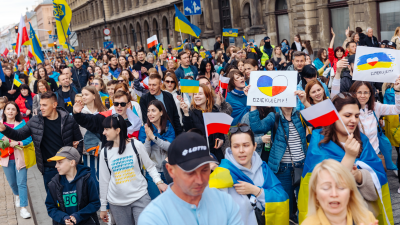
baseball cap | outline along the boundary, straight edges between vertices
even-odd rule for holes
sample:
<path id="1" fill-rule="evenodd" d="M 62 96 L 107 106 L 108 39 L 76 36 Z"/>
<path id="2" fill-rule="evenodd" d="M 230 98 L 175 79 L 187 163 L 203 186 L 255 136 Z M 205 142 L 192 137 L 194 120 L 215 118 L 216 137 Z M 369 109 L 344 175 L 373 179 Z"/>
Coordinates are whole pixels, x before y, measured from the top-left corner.
<path id="1" fill-rule="evenodd" d="M 81 156 L 77 149 L 74 149 L 76 148 L 70 146 L 66 146 L 61 148 L 54 157 L 47 159 L 48 162 L 54 161 L 58 161 L 66 158 L 70 160 L 75 160 L 77 164 L 78 163 L 79 163 Z"/>
<path id="2" fill-rule="evenodd" d="M 168 149 L 168 161 L 170 165 L 177 165 L 186 172 L 191 172 L 204 165 L 213 162 L 218 163 L 218 161 L 211 157 L 209 149 L 207 145 L 207 141 L 203 136 L 193 132 L 188 132 L 180 135 L 172 142 Z"/>
<path id="3" fill-rule="evenodd" d="M 396 48 L 396 44 L 393 42 L 389 42 L 388 45 L 389 46 Z"/>
<path id="4" fill-rule="evenodd" d="M 264 38 L 264 41 L 267 40 L 271 39 L 269 38 L 271 37 L 267 36 Z"/>

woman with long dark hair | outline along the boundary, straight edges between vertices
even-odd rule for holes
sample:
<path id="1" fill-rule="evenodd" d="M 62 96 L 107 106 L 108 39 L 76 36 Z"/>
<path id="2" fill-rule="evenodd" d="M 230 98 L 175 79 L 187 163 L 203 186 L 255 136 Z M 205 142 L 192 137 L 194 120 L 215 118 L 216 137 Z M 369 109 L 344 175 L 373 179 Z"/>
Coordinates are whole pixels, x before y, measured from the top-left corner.
<path id="1" fill-rule="evenodd" d="M 40 111 L 40 98 L 42 94 L 46 92 L 51 91 L 50 88 L 49 84 L 45 81 L 47 80 L 39 80 L 37 83 L 38 94 L 36 94 L 33 98 L 33 105 L 32 107 L 33 111 L 33 115 L 37 115 Z"/>
<path id="2" fill-rule="evenodd" d="M 248 111 L 249 113 L 250 106 L 247 106 L 247 96 L 244 91 L 246 85 L 245 81 L 245 77 L 240 71 L 236 69 L 232 69 L 229 73 L 228 76 L 230 79 L 228 85 L 228 91 L 229 91 L 226 98 L 226 102 L 230 104 L 231 105 L 233 110 L 231 115 L 234 119 L 232 123 L 232 126 L 236 125 L 242 118 Z M 245 67 L 246 69 L 246 65 L 245 63 Z"/>
<path id="3" fill-rule="evenodd" d="M 319 76 L 322 76 L 325 71 L 330 68 L 330 61 L 329 61 L 326 49 L 322 48 L 318 51 L 317 56 L 318 57 L 314 60 L 313 64 L 316 68 L 318 71 Z"/>
<path id="4" fill-rule="evenodd" d="M 38 70 L 38 80 L 42 79 L 46 80 L 49 84 L 51 89 L 51 91 L 55 92 L 58 88 L 58 86 L 54 79 L 49 77 L 45 68 L 43 67 L 39 69 Z M 34 93 L 36 94 L 38 93 L 37 88 L 37 79 L 34 84 Z"/>
<path id="5" fill-rule="evenodd" d="M 294 37 L 294 41 L 291 46 L 291 50 L 292 49 L 295 51 L 303 51 L 305 49 L 302 45 L 302 41 L 299 34 L 296 34 Z"/>
<path id="6" fill-rule="evenodd" d="M 144 144 L 146 150 L 149 155 L 150 159 L 154 162 L 162 180 L 166 183 L 166 180 L 162 168 L 162 163 L 165 158 L 167 158 L 167 151 L 171 143 L 175 138 L 175 132 L 164 106 L 163 103 L 157 100 L 154 100 L 149 103 L 147 113 L 147 121 L 144 126 L 142 126 L 140 130 L 138 139 Z M 148 191 L 151 199 L 155 199 L 160 193 L 155 183 L 150 181 L 150 177 L 146 175 L 148 182 Z"/>
<path id="7" fill-rule="evenodd" d="M 199 75 L 205 75 L 211 82 L 212 87 L 215 88 L 219 85 L 219 75 L 215 70 L 214 66 L 212 62 L 209 58 L 208 58 L 201 60 Z"/>
<path id="8" fill-rule="evenodd" d="M 149 157 L 143 144 L 137 140 L 127 138 L 127 126 L 123 117 L 117 114 L 113 114 L 103 120 L 104 134 L 107 139 L 107 142 L 101 152 L 100 157 L 100 191 L 101 209 L 100 217 L 104 222 L 108 222 L 108 218 L 106 208 L 109 203 L 110 210 L 117 225 L 132 224 L 138 224 L 139 215 L 150 202 L 151 200 L 147 190 L 147 182 L 142 170 L 143 166 L 150 175 L 154 183 L 157 183 L 158 188 L 162 193 L 167 189 L 167 185 L 162 181 L 154 163 Z"/>
<path id="9" fill-rule="evenodd" d="M 33 99 L 35 96 L 35 94 L 31 92 L 28 85 L 26 84 L 21 84 L 19 88 L 20 92 L 20 94 L 16 100 L 15 102 L 18 106 L 23 116 L 23 118 L 25 121 L 27 123 L 32 116 L 33 112 Z"/>
<path id="10" fill-rule="evenodd" d="M 335 36 L 335 34 L 332 27 L 331 29 L 332 37 L 329 48 L 328 49 L 328 57 L 332 67 L 333 68 L 335 73 L 336 73 L 337 66 L 337 62 L 342 59 L 342 58 L 347 56 L 348 52 L 348 50 L 345 51 L 341 46 L 336 47 L 334 51 L 333 49 Z"/>

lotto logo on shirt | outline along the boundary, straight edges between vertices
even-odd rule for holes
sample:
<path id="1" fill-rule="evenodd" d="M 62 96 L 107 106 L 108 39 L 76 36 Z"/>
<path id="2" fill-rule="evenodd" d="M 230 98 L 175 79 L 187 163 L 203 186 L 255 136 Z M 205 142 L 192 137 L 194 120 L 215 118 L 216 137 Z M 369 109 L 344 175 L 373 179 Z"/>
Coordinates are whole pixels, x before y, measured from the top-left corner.
<path id="1" fill-rule="evenodd" d="M 136 180 L 136 175 L 133 169 L 133 156 L 127 156 L 125 157 L 119 158 L 112 161 L 111 166 L 114 173 L 115 181 L 116 184 L 119 185 L 118 184 L 130 182 Z"/>
<path id="2" fill-rule="evenodd" d="M 77 206 L 77 198 L 76 189 L 75 191 L 63 192 L 63 196 L 65 207 L 70 207 Z"/>

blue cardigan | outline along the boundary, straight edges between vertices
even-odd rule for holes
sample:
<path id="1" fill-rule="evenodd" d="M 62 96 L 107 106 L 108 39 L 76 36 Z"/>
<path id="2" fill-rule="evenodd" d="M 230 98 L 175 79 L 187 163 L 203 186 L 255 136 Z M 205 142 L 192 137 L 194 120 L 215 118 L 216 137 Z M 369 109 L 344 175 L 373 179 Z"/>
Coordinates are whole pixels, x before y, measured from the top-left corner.
<path id="1" fill-rule="evenodd" d="M 279 169 L 280 163 L 285 152 L 287 147 L 287 145 L 283 131 L 282 126 L 283 125 L 285 134 L 289 134 L 289 123 L 284 117 L 281 110 L 279 109 L 280 120 L 279 125 L 276 132 L 276 137 L 271 137 L 272 140 L 274 140 L 273 145 L 272 145 L 268 162 L 268 165 L 274 173 L 277 173 Z M 262 120 L 260 120 L 259 115 L 259 110 L 249 112 L 250 120 L 250 125 L 253 132 L 257 134 L 260 133 L 264 134 L 268 132 L 273 130 L 275 125 L 275 113 L 271 113 L 266 117 Z M 301 145 L 305 156 L 307 151 L 306 134 L 305 129 L 302 124 L 300 119 L 296 113 L 296 111 L 293 107 L 291 118 L 295 127 L 299 134 L 302 142 Z"/>

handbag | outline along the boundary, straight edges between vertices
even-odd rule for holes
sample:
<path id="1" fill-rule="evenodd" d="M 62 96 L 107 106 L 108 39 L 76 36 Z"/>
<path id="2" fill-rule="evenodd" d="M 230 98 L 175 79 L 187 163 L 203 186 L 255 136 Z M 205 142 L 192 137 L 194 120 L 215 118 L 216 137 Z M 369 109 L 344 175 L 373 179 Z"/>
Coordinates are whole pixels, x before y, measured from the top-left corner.
<path id="1" fill-rule="evenodd" d="M 284 135 L 287 145 L 287 147 L 291 156 L 291 160 L 293 168 L 292 174 L 292 184 L 295 188 L 296 187 L 300 185 L 301 177 L 303 172 L 303 168 L 296 168 L 293 161 L 291 152 L 290 147 L 289 145 L 287 136 L 283 126 L 282 123 L 281 124 L 283 131 Z"/>
<path id="2" fill-rule="evenodd" d="M 379 142 L 379 147 L 380 151 L 382 154 L 384 156 L 387 170 L 397 170 L 397 168 L 392 161 L 392 156 L 391 158 L 392 152 L 392 146 L 389 140 L 385 135 L 379 123 L 379 121 L 375 113 L 376 112 L 373 112 L 378 124 L 378 132 L 377 134 Z M 384 163 L 383 160 L 382 163 Z"/>
<path id="3" fill-rule="evenodd" d="M 260 209 L 256 206 L 256 202 L 251 202 L 251 196 L 249 193 L 247 196 L 249 199 L 252 207 L 253 207 L 256 218 L 257 224 L 260 225 L 265 225 L 265 211 L 264 211 Z"/>

